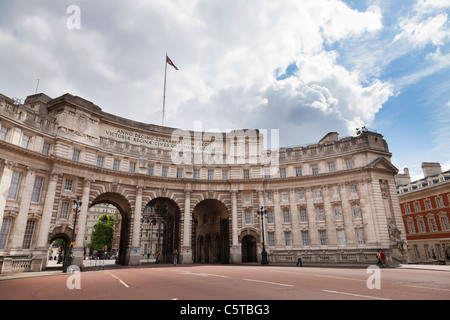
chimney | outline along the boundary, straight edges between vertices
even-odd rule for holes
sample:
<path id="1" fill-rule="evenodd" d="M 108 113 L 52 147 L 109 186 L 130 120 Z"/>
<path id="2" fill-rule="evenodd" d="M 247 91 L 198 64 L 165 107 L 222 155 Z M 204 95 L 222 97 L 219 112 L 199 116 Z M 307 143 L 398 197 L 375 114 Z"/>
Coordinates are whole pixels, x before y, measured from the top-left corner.
<path id="1" fill-rule="evenodd" d="M 410 183 L 411 183 L 411 177 L 410 179 L 409 169 L 405 167 L 403 170 L 403 174 L 399 174 L 395 175 L 395 181 L 397 186 L 402 185 L 406 185 Z"/>
<path id="2" fill-rule="evenodd" d="M 432 162 L 423 162 L 422 164 L 422 168 L 424 176 L 424 178 L 431 176 L 434 176 L 442 173 L 440 163 Z"/>

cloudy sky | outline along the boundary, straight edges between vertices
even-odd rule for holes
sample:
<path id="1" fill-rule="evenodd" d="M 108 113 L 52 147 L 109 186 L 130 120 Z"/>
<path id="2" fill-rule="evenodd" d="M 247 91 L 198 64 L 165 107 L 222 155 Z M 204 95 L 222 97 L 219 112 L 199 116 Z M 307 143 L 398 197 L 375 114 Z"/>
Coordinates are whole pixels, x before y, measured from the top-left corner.
<path id="1" fill-rule="evenodd" d="M 316 142 L 329 132 L 338 131 L 341 137 L 354 135 L 357 127 L 365 126 L 382 134 L 386 139 L 393 154 L 392 163 L 398 168 L 409 167 L 413 180 L 422 177 L 421 162 L 440 162 L 444 170 L 450 169 L 450 0 L 368 0 L 364 1 L 312 0 L 101 0 L 97 1 L 67 0 L 1 0 L 0 8 L 0 93 L 10 97 L 24 98 L 35 93 L 39 78 L 38 90 L 54 98 L 66 93 L 80 96 L 100 106 L 103 111 L 145 123 L 162 124 L 162 112 L 165 58 L 166 52 L 179 70 L 168 66 L 165 117 L 164 125 L 193 130 L 195 121 L 201 121 L 203 130 L 223 130 L 240 128 L 279 129 L 281 146 L 303 145 Z"/>

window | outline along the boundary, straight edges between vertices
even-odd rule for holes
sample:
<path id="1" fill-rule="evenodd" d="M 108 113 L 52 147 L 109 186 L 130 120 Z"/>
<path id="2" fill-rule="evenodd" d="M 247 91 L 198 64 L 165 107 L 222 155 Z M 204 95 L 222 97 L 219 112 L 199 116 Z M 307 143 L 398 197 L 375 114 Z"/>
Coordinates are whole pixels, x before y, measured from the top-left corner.
<path id="1" fill-rule="evenodd" d="M 99 167 L 103 167 L 104 159 L 104 157 L 102 156 L 98 156 L 97 159 L 97 166 Z"/>
<path id="2" fill-rule="evenodd" d="M 228 180 L 228 170 L 222 170 L 222 179 L 224 180 Z"/>
<path id="3" fill-rule="evenodd" d="M 177 178 L 181 179 L 182 177 L 183 179 L 183 169 L 181 168 L 177 168 Z"/>
<path id="4" fill-rule="evenodd" d="M 43 145 L 42 154 L 43 154 L 48 156 L 50 152 L 50 144 L 46 142 L 45 141 Z"/>
<path id="5" fill-rule="evenodd" d="M 65 183 L 64 190 L 68 191 L 72 191 L 73 180 L 69 179 L 66 179 Z"/>
<path id="6" fill-rule="evenodd" d="M 113 166 L 113 170 L 118 171 L 120 170 L 120 160 L 118 159 L 114 159 Z"/>
<path id="7" fill-rule="evenodd" d="M 135 173 L 136 167 L 136 163 L 134 162 L 130 162 L 129 165 L 129 173 Z"/>
<path id="8" fill-rule="evenodd" d="M 274 223 L 274 219 L 273 212 L 271 210 L 267 210 L 267 217 L 266 219 L 268 220 L 266 220 L 268 224 L 272 224 Z"/>
<path id="9" fill-rule="evenodd" d="M 11 225 L 11 219 L 9 218 L 3 218 L 3 222 L 1 226 L 0 233 L 0 250 L 5 249 L 6 247 L 7 242 L 10 229 Z"/>
<path id="10" fill-rule="evenodd" d="M 1 140 L 5 141 L 6 139 L 6 135 L 7 137 L 8 130 L 7 128 L 2 126 L 0 130 L 0 140 Z"/>
<path id="11" fill-rule="evenodd" d="M 283 209 L 283 222 L 286 223 L 290 223 L 290 213 L 288 209 Z"/>
<path id="12" fill-rule="evenodd" d="M 208 180 L 214 180 L 214 170 L 208 170 Z"/>
<path id="13" fill-rule="evenodd" d="M 35 222 L 34 220 L 28 220 L 26 225 L 23 243 L 22 249 L 30 249 L 33 235 L 34 232 Z"/>
<path id="14" fill-rule="evenodd" d="M 443 200 L 441 196 L 437 197 L 436 198 L 437 207 L 444 207 L 444 205 Z"/>
<path id="15" fill-rule="evenodd" d="M 441 222 L 441 226 L 443 230 L 448 231 L 450 228 L 449 221 L 447 216 L 443 216 L 440 218 Z"/>
<path id="16" fill-rule="evenodd" d="M 244 203 L 250 203 L 251 201 L 251 194 L 249 193 L 244 193 Z"/>
<path id="17" fill-rule="evenodd" d="M 329 171 L 330 172 L 335 172 L 335 164 L 334 162 L 330 162 L 328 163 Z"/>
<path id="18" fill-rule="evenodd" d="M 416 212 L 422 211 L 421 210 L 420 202 L 414 202 L 414 207 Z"/>
<path id="19" fill-rule="evenodd" d="M 69 212 L 70 204 L 69 202 L 63 202 L 62 204 L 60 218 L 61 219 L 67 220 L 69 216 Z"/>
<path id="20" fill-rule="evenodd" d="M 318 175 L 319 173 L 318 165 L 312 165 L 312 175 Z"/>
<path id="21" fill-rule="evenodd" d="M 162 167 L 162 177 L 168 177 L 168 167 Z"/>
<path id="22" fill-rule="evenodd" d="M 269 179 L 271 178 L 270 169 L 264 169 L 264 175 L 265 179 Z"/>
<path id="23" fill-rule="evenodd" d="M 269 232 L 268 235 L 268 246 L 272 247 L 275 246 L 275 241 L 274 232 Z"/>
<path id="24" fill-rule="evenodd" d="M 332 197 L 339 197 L 339 187 L 335 186 L 333 186 L 332 189 Z"/>
<path id="25" fill-rule="evenodd" d="M 292 244 L 291 236 L 291 232 L 290 231 L 286 231 L 284 232 L 285 236 L 285 245 L 287 246 L 291 246 Z"/>
<path id="26" fill-rule="evenodd" d="M 28 148 L 30 140 L 30 137 L 26 135 L 24 135 L 22 136 L 21 147 L 26 148 Z"/>
<path id="27" fill-rule="evenodd" d="M 434 218 L 428 218 L 429 226 L 430 226 L 430 230 L 431 232 L 435 232 L 437 231 L 437 227 L 436 222 Z"/>
<path id="28" fill-rule="evenodd" d="M 280 178 L 286 178 L 286 168 L 280 168 Z"/>
<path id="29" fill-rule="evenodd" d="M 353 204 L 353 210 L 354 218 L 357 219 L 362 219 L 361 211 L 360 208 L 359 204 L 355 204 L 354 206 Z"/>
<path id="30" fill-rule="evenodd" d="M 429 199 L 425 199 L 425 205 L 426 209 L 432 209 L 431 200 Z"/>
<path id="31" fill-rule="evenodd" d="M 300 211 L 300 221 L 303 222 L 307 222 L 307 212 L 306 208 L 301 208 Z"/>
<path id="32" fill-rule="evenodd" d="M 251 214 L 252 213 L 248 210 L 246 210 L 244 214 L 245 218 L 245 224 L 247 224 L 247 225 L 252 223 Z"/>
<path id="33" fill-rule="evenodd" d="M 305 199 L 305 195 L 304 190 L 299 190 L 298 192 L 298 196 L 299 200 L 303 200 Z"/>
<path id="34" fill-rule="evenodd" d="M 364 230 L 362 228 L 358 228 L 356 229 L 356 233 L 357 243 L 360 245 L 364 245 L 365 243 L 365 239 Z"/>
<path id="35" fill-rule="evenodd" d="M 414 222 L 412 221 L 408 221 L 408 230 L 410 234 L 412 234 L 416 233 L 415 226 L 414 227 Z"/>
<path id="36" fill-rule="evenodd" d="M 302 175 L 302 167 L 297 167 L 295 168 L 296 172 L 296 177 L 301 177 Z"/>
<path id="37" fill-rule="evenodd" d="M 326 230 L 319 230 L 319 233 L 320 243 L 322 246 L 326 246 L 327 244 L 327 239 Z"/>
<path id="38" fill-rule="evenodd" d="M 266 192 L 266 200 L 270 202 L 272 202 L 272 192 L 268 191 L 270 192 Z"/>
<path id="39" fill-rule="evenodd" d="M 41 177 L 36 177 L 33 189 L 31 202 L 38 203 L 40 199 L 40 196 L 42 188 L 43 182 L 43 178 Z"/>
<path id="40" fill-rule="evenodd" d="M 147 174 L 151 176 L 153 175 L 154 167 L 153 165 L 148 165 L 147 170 Z"/>
<path id="41" fill-rule="evenodd" d="M 318 199 L 322 198 L 322 190 L 319 188 L 315 190 L 315 198 Z"/>
<path id="42" fill-rule="evenodd" d="M 404 205 L 405 209 L 406 214 L 407 213 L 411 213 L 410 206 L 409 204 L 406 204 Z"/>
<path id="43" fill-rule="evenodd" d="M 302 238 L 303 247 L 304 246 L 308 246 L 310 245 L 309 232 L 307 231 L 303 231 L 301 232 Z"/>
<path id="44" fill-rule="evenodd" d="M 351 194 L 357 194 L 357 188 L 356 184 L 351 184 L 350 186 L 350 190 Z"/>
<path id="45" fill-rule="evenodd" d="M 21 173 L 20 172 L 16 172 L 14 171 L 12 176 L 11 183 L 8 194 L 8 199 L 13 200 L 15 200 L 17 197 L 18 190 L 21 177 Z"/>
<path id="46" fill-rule="evenodd" d="M 244 179 L 248 179 L 250 178 L 249 169 L 244 169 L 243 171 L 243 175 Z"/>
<path id="47" fill-rule="evenodd" d="M 345 161 L 346 169 L 352 169 L 353 167 L 352 159 L 346 159 Z"/>
<path id="48" fill-rule="evenodd" d="M 325 221 L 325 219 L 324 208 L 322 207 L 318 207 L 317 210 L 317 215 L 318 221 L 322 221 L 321 222 Z"/>
<path id="49" fill-rule="evenodd" d="M 346 245 L 346 241 L 345 232 L 344 230 L 337 230 L 337 234 L 338 242 L 339 245 Z"/>
<path id="50" fill-rule="evenodd" d="M 80 150 L 75 149 L 73 150 L 72 161 L 78 162 L 80 157 Z"/>
<path id="51" fill-rule="evenodd" d="M 199 169 L 194 169 L 193 179 L 194 178 L 195 179 L 199 179 Z"/>
<path id="52" fill-rule="evenodd" d="M 336 206 L 334 207 L 335 219 L 337 221 L 342 221 L 343 219 L 342 210 L 340 206 Z"/>
<path id="53" fill-rule="evenodd" d="M 425 233 L 426 231 L 426 229 L 424 221 L 421 219 L 419 219 L 418 222 L 419 230 L 421 233 Z"/>

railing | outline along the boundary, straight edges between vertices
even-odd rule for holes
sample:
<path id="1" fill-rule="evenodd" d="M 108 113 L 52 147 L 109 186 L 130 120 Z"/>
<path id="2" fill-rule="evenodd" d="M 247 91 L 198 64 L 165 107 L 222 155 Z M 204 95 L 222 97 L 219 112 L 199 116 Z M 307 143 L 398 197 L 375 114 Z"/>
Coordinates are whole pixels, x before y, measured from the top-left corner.
<path id="1" fill-rule="evenodd" d="M 32 260 L 30 259 L 20 259 L 4 258 L 0 263 L 0 272 L 1 274 L 12 273 L 27 272 L 31 270 L 31 264 Z"/>

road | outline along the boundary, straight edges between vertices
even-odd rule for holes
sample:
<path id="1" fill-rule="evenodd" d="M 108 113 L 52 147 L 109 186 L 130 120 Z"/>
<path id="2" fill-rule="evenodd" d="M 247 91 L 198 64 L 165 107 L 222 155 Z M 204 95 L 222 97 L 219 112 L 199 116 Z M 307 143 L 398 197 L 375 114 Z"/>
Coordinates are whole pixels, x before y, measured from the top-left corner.
<path id="1" fill-rule="evenodd" d="M 148 265 L 139 267 L 111 268 L 103 270 L 87 270 L 80 273 L 68 274 L 57 274 L 45 277 L 33 277 L 0 281 L 0 300 L 7 300 L 115 300 L 141 299 L 150 300 L 330 300 L 391 300 L 450 300 L 450 273 L 442 271 L 418 270 L 387 268 L 383 269 L 310 267 L 222 265 Z"/>

